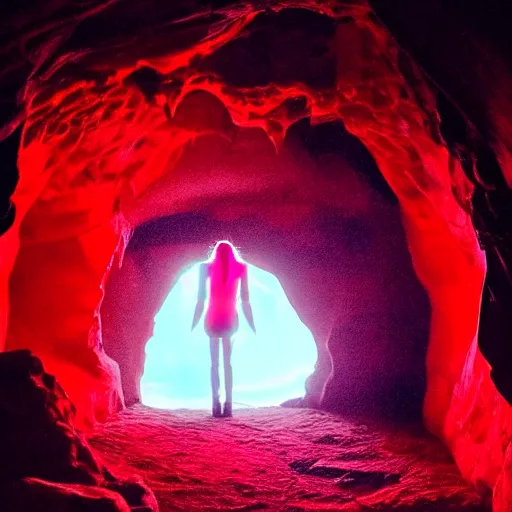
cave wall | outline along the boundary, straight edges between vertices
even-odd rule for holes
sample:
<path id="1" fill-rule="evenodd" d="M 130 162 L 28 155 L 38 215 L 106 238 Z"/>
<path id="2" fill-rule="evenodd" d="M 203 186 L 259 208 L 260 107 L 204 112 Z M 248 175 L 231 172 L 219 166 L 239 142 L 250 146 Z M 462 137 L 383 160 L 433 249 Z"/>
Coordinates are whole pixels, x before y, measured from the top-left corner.
<path id="1" fill-rule="evenodd" d="M 430 84 L 364 3 L 344 5 L 310 1 L 299 4 L 304 10 L 284 9 L 298 4 L 281 2 L 264 11 L 250 3 L 235 7 L 227 1 L 207 7 L 184 1 L 143 11 L 137 3 L 119 2 L 77 4 L 63 10 L 58 6 L 9 12 L 0 21 L 8 44 L 2 44 L 2 140 L 23 123 L 23 141 L 18 158 L 20 180 L 13 198 L 18 213 L 13 227 L 1 238 L 1 329 L 8 328 L 9 343 L 26 345 L 19 337 L 24 311 L 40 306 L 35 291 L 22 277 L 45 272 L 33 248 L 46 240 L 30 233 L 44 228 L 44 216 L 35 230 L 28 220 L 32 206 L 46 216 L 45 206 L 69 197 L 58 223 L 50 227 L 61 233 L 52 244 L 67 237 L 74 262 L 86 254 L 70 240 L 83 238 L 100 197 L 110 205 L 97 220 L 98 245 L 85 241 L 86 247 L 99 247 L 106 236 L 112 252 L 125 237 L 124 230 L 108 227 L 125 217 L 132 226 L 150 218 L 142 216 L 145 194 L 180 158 L 185 146 L 205 131 L 229 138 L 232 125 L 261 127 L 278 149 L 289 126 L 298 119 L 310 116 L 315 123 L 342 118 L 347 128 L 364 142 L 399 200 L 407 241 L 417 275 L 427 291 L 432 309 L 424 416 L 429 428 L 449 443 L 464 474 L 475 482 L 473 471 L 478 460 L 484 486 L 491 488 L 498 482 L 495 493 L 506 511 L 507 480 L 501 469 L 506 468 L 508 439 L 506 423 L 509 406 L 503 401 L 475 344 L 485 261 L 473 230 L 471 214 L 489 209 L 501 216 L 501 222 L 483 223 L 491 235 L 497 231 L 502 241 L 491 242 L 492 268 L 502 268 L 503 236 L 507 234 L 508 191 L 500 183 L 497 195 L 483 189 L 478 177 L 466 177 L 461 155 L 449 150 L 440 133 L 435 87 L 444 88 L 477 128 L 482 144 L 493 150 L 500 172 L 509 181 L 509 97 L 509 69 L 504 59 L 490 59 L 495 47 L 461 44 L 448 28 L 459 21 L 452 10 L 435 1 L 436 10 L 410 12 L 402 2 L 383 9 L 384 2 L 370 2 L 434 80 Z M 97 304 L 82 305 L 80 294 L 69 284 L 55 288 L 39 277 L 48 297 L 58 290 L 75 290 L 64 298 L 70 310 L 74 302 L 84 324 L 72 328 L 81 338 L 73 340 L 91 354 L 102 354 L 100 336 L 90 336 L 90 325 L 100 325 Z M 185 95 L 196 89 L 208 90 L 227 106 L 231 119 L 198 112 L 191 119 L 179 118 L 177 107 Z M 101 300 L 101 284 L 112 259 L 105 254 L 97 260 L 87 251 L 87 262 L 73 267 L 91 273 L 91 295 Z M 7 282 L 14 264 L 19 285 L 20 297 L 7 298 Z M 52 315 L 37 318 L 38 329 L 51 338 Z M 86 372 L 94 380 L 96 362 L 109 374 L 109 363 L 96 355 Z M 493 458 L 481 454 L 481 433 L 489 432 L 485 440 Z M 499 438 L 489 425 L 494 414 L 504 436 Z M 50 276 L 63 256 L 58 250 L 56 260 L 48 262 Z M 472 41 L 481 39 L 471 23 L 466 27 Z M 445 24 L 442 38 L 433 28 L 440 19 Z M 23 259 L 15 263 L 20 240 Z M 84 209 L 83 195 L 92 198 Z M 168 210 L 162 197 L 161 215 Z M 171 36 L 167 24 L 174 23 Z"/>
<path id="2" fill-rule="evenodd" d="M 471 199 L 472 216 L 480 243 L 486 254 L 486 275 L 478 335 L 468 352 L 461 378 L 454 390 L 449 410 L 444 423 L 443 437 L 448 443 L 463 474 L 481 489 L 497 482 L 494 488 L 493 510 L 505 511 L 511 509 L 510 475 L 510 404 L 512 400 L 512 386 L 510 382 L 510 366 L 512 329 L 509 312 L 512 301 L 510 230 L 512 215 L 511 175 L 512 151 L 510 122 L 512 107 L 509 91 L 512 83 L 512 70 L 510 57 L 511 35 L 509 28 L 510 8 L 506 2 L 492 1 L 484 5 L 441 1 L 413 3 L 399 1 L 392 4 L 379 0 L 369 0 L 372 6 L 402 47 L 408 51 L 442 93 L 438 105 L 444 138 L 453 156 L 461 161 L 463 170 L 475 186 Z"/>
<path id="3" fill-rule="evenodd" d="M 30 347 L 31 351 L 43 360 L 48 371 L 59 376 L 59 380 L 76 403 L 80 404 L 80 423 L 106 419 L 110 413 L 123 405 L 123 397 L 117 365 L 102 350 L 100 307 L 104 291 L 103 284 L 112 260 L 124 251 L 123 241 L 129 237 L 130 228 L 121 216 L 110 217 L 112 206 L 97 192 L 91 197 L 86 189 L 81 195 L 64 196 L 52 201 L 37 200 L 24 219 L 20 235 L 20 246 L 9 281 L 10 312 L 6 345 L 7 350 Z M 67 210 L 70 199 L 76 209 L 72 217 Z"/>
<path id="4" fill-rule="evenodd" d="M 411 3 L 404 0 L 398 0 L 394 5 L 382 0 L 369 0 L 379 17 L 392 32 L 399 44 L 412 54 L 415 61 L 425 71 L 427 75 L 462 113 L 472 134 L 474 144 L 479 138 L 492 152 L 499 162 L 499 167 L 508 184 L 512 184 L 511 160 L 512 132 L 510 113 L 512 109 L 512 100 L 509 93 L 512 80 L 510 45 L 512 41 L 509 28 L 510 10 L 506 2 L 493 0 L 484 5 L 472 4 L 457 1 L 448 3 L 441 0 Z M 481 169 L 481 178 L 486 182 L 492 169 Z M 500 192 L 505 194 L 505 189 L 501 188 Z"/>

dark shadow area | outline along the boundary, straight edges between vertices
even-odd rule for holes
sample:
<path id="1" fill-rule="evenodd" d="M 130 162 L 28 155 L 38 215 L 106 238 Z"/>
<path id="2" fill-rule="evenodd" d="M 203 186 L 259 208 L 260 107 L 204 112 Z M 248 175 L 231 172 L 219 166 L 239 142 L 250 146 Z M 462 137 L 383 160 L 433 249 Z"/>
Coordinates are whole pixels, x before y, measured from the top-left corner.
<path id="1" fill-rule="evenodd" d="M 259 14 L 248 26 L 244 37 L 232 40 L 210 55 L 201 60 L 198 68 L 203 71 L 212 70 L 224 77 L 227 83 L 236 87 L 256 87 L 276 83 L 284 84 L 300 82 L 313 88 L 325 88 L 332 87 L 336 80 L 335 54 L 331 49 L 331 40 L 335 32 L 336 22 L 329 17 L 306 9 L 288 8 L 277 12 L 267 11 Z"/>
<path id="2" fill-rule="evenodd" d="M 512 318 L 510 314 L 512 307 L 512 278 L 509 270 L 512 266 L 512 230 L 512 195 L 495 156 L 477 131 L 469 129 L 467 121 L 464 116 L 443 94 L 438 94 L 438 105 L 441 121 L 441 132 L 453 156 L 460 160 L 463 170 L 475 187 L 470 206 L 481 247 L 486 250 L 487 271 L 483 291 L 478 338 L 480 350 L 491 366 L 491 377 L 498 390 L 507 401 L 512 404 L 512 378 L 510 372 L 512 360 Z"/>
<path id="3" fill-rule="evenodd" d="M 17 167 L 17 162 L 18 150 L 21 140 L 22 126 L 20 126 L 8 137 L 0 142 L 0 155 L 2 155 L 2 170 L 0 176 L 0 235 L 4 234 L 13 224 L 15 217 L 16 208 L 15 204 L 11 201 L 11 197 L 14 192 L 19 179 L 19 173 Z"/>
<path id="4" fill-rule="evenodd" d="M 343 158 L 359 175 L 364 177 L 370 185 L 376 191 L 391 204 L 398 204 L 397 198 L 382 175 L 373 157 L 363 143 L 356 137 L 347 131 L 341 120 L 314 125 L 312 125 L 309 117 L 296 122 L 288 129 L 285 143 L 293 149 L 297 144 L 306 149 L 313 159 L 319 163 L 319 170 L 322 171 L 321 160 L 323 155 L 335 154 Z"/>

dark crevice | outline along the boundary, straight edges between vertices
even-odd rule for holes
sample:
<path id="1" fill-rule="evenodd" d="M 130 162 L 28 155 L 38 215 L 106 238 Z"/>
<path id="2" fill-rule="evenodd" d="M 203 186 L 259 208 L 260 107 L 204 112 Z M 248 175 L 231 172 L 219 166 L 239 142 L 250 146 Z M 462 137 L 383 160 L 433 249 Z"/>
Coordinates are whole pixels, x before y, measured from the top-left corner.
<path id="1" fill-rule="evenodd" d="M 0 142 L 0 153 L 2 156 L 0 179 L 0 235 L 6 232 L 12 225 L 14 221 L 16 209 L 15 204 L 11 201 L 11 197 L 14 192 L 19 179 L 19 175 L 17 167 L 17 161 L 18 149 L 20 145 L 22 130 L 22 126 L 19 126 L 11 135 L 4 140 Z"/>

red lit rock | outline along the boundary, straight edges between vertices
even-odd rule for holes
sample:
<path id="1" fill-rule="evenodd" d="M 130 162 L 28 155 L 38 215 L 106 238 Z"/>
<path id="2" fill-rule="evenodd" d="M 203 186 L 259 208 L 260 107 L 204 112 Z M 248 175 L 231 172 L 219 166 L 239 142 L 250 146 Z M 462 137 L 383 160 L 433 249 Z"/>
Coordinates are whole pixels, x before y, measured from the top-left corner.
<path id="1" fill-rule="evenodd" d="M 162 510 L 273 510 L 286 509 L 351 511 L 368 510 L 394 512 L 411 511 L 482 512 L 486 510 L 482 499 L 459 474 L 447 450 L 434 438 L 417 429 L 412 430 L 371 421 L 366 422 L 354 421 L 322 411 L 273 407 L 241 410 L 230 420 L 214 421 L 202 410 L 166 411 L 136 405 L 100 426 L 90 437 L 91 444 L 102 452 L 109 465 L 141 471 L 144 478 L 153 485 Z M 257 435 L 247 433 L 256 429 Z"/>
<path id="2" fill-rule="evenodd" d="M 12 197 L 17 209 L 12 228 L 0 240 L 0 348 L 29 348 L 61 382 L 76 405 L 79 425 L 89 425 L 123 407 L 119 370 L 103 350 L 100 311 L 109 270 L 120 261 L 132 228 L 163 216 L 207 209 L 211 219 L 236 220 L 267 204 L 279 203 L 278 209 L 261 213 L 262 224 L 293 233 L 293 227 L 311 218 L 311 203 L 334 192 L 316 186 L 317 175 L 301 175 L 302 186 L 280 202 L 298 176 L 290 167 L 271 168 L 274 149 L 282 153 L 287 129 L 297 120 L 309 116 L 314 124 L 338 119 L 365 144 L 398 199 L 412 265 L 429 298 L 432 312 L 426 361 L 427 387 L 423 408 L 426 426 L 449 444 L 464 475 L 481 488 L 494 489 L 497 510 L 507 510 L 509 499 L 509 409 L 489 377 L 489 370 L 475 343 L 486 262 L 477 243 L 469 208 L 473 187 L 441 139 L 434 83 L 442 87 L 467 114 L 475 140 L 483 139 L 499 164 L 498 172 L 510 184 L 510 74 L 505 59 L 491 57 L 495 48 L 473 37 L 474 27 L 453 32 L 451 26 L 460 22 L 448 6 L 430 2 L 424 12 L 411 1 L 416 17 L 395 2 L 388 12 L 403 23 L 400 41 L 418 41 L 411 48 L 429 74 L 428 80 L 388 32 L 400 32 L 389 15 L 387 30 L 364 3 L 308 2 L 201 2 L 177 1 L 150 9 L 137 2 L 80 2 L 65 8 L 52 1 L 44 9 L 8 7 L 0 22 L 6 45 L 2 47 L 0 141 L 24 123 L 17 164 L 21 178 Z M 293 275 L 288 265 L 275 263 L 316 337 L 335 354 L 344 332 L 335 322 L 312 309 L 313 301 L 342 302 L 335 285 L 301 301 L 305 282 L 324 283 L 325 275 L 311 268 Z M 238 168 L 214 168 L 204 175 L 205 161 L 245 144 L 253 148 Z M 135 398 L 141 353 L 127 364 L 128 395 Z M 361 213 L 369 204 L 363 194 L 347 198 L 347 211 Z M 135 322 L 139 333 L 149 334 L 151 320 L 142 314 Z M 125 268 L 128 275 L 141 275 L 139 262 L 130 261 Z M 190 148 L 210 150 L 204 160 L 190 158 Z M 160 294 L 156 290 L 144 313 L 152 312 Z M 370 1 L 385 16 L 385 2 Z M 228 212 L 222 207 L 227 197 L 234 199 Z M 486 186 L 482 204 L 491 204 Z M 128 299 L 135 300 L 137 291 L 130 291 Z M 364 299 L 355 306 L 364 311 Z"/>

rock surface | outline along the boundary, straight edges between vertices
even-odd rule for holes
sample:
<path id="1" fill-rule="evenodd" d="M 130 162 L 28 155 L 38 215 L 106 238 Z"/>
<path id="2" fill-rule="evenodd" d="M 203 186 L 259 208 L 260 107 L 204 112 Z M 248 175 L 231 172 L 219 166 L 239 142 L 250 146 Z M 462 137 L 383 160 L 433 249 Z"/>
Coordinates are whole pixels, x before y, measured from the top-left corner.
<path id="1" fill-rule="evenodd" d="M 0 239 L 0 348 L 31 348 L 59 378 L 78 407 L 77 418 L 92 423 L 123 407 L 119 371 L 102 349 L 100 310 L 106 276 L 113 263 L 121 258 L 131 227 L 174 211 L 198 211 L 197 197 L 204 193 L 218 193 L 219 199 L 270 184 L 254 173 L 236 187 L 212 174 L 197 178 L 182 195 L 172 193 L 174 171 L 186 148 L 207 136 L 233 143 L 236 125 L 257 130 L 269 145 L 281 149 L 288 128 L 303 117 L 319 123 L 340 119 L 366 146 L 397 197 L 414 268 L 429 297 L 432 310 L 426 366 L 427 380 L 424 415 L 428 428 L 449 443 L 464 474 L 477 485 L 493 489 L 505 509 L 512 493 L 508 477 L 510 450 L 510 336 L 488 337 L 495 381 L 509 400 L 506 404 L 489 376 L 490 368 L 478 357 L 477 336 L 484 273 L 493 294 L 504 304 L 502 320 L 510 311 L 510 190 L 512 162 L 509 50 L 501 54 L 488 40 L 499 20 L 511 34 L 499 2 L 473 2 L 491 15 L 482 16 L 465 2 L 355 1 L 282 0 L 197 2 L 186 0 L 146 3 L 127 0 L 93 0 L 65 5 L 59 0 L 19 4 L 5 1 L 1 14 L 0 141 L 15 141 L 3 166 L 0 205 L 0 231 L 11 227 Z M 445 91 L 468 118 L 450 128 L 459 135 L 450 145 L 441 135 L 441 124 L 451 124 L 439 106 L 440 90 Z M 478 244 L 472 222 L 476 222 L 491 241 L 485 256 Z M 371 10 L 372 5 L 388 23 L 387 30 Z M 408 47 L 407 54 L 392 36 L 395 32 Z M 508 50 L 505 37 L 498 46 Z M 489 450 L 482 454 L 482 438 Z"/>
<path id="2" fill-rule="evenodd" d="M 401 222 L 399 206 L 366 149 L 337 122 L 313 127 L 307 122 L 290 128 L 279 155 L 255 129 L 234 128 L 236 144 L 228 144 L 213 138 L 203 138 L 186 150 L 174 170 L 172 180 L 161 183 L 148 198 L 147 205 L 162 204 L 173 194 L 185 198 L 188 190 L 197 182 L 196 204 L 201 206 L 198 212 L 177 211 L 136 228 L 124 256 L 122 267 L 113 266 L 105 287 L 105 296 L 101 309 L 104 350 L 120 364 L 126 401 L 132 403 L 139 398 L 138 387 L 144 366 L 144 347 L 151 335 L 155 316 L 181 272 L 192 264 L 205 259 L 212 244 L 228 234 L 248 262 L 273 273 L 279 280 L 290 302 L 315 338 L 319 356 L 316 373 L 307 381 L 307 402 L 331 411 L 373 410 L 374 414 L 420 416 L 425 387 L 425 361 L 427 349 L 430 308 L 427 296 L 416 278 Z M 203 175 L 215 175 L 215 182 L 233 190 L 252 181 L 253 185 L 243 195 L 214 193 L 213 188 L 199 187 Z M 328 141 L 323 148 L 310 141 L 310 148 L 302 147 L 303 140 Z M 169 351 L 176 340 L 169 332 Z M 268 200 L 279 190 L 280 200 Z M 260 183 L 269 183 L 268 188 L 258 189 Z M 284 338 L 282 344 L 294 343 L 290 338 Z M 267 319 L 257 318 L 256 323 L 262 325 Z M 191 317 L 195 303 L 189 305 Z"/>
<path id="3" fill-rule="evenodd" d="M 135 478 L 117 479 L 97 459 L 85 438 L 75 429 L 74 422 L 75 411 L 66 394 L 54 377 L 44 371 L 40 360 L 27 351 L 13 351 L 0 354 L 0 461 L 0 509 L 4 512 L 75 512 L 80 510 L 94 512 L 158 512 L 158 505 L 152 493 L 141 480 Z"/>
<path id="4" fill-rule="evenodd" d="M 397 511 L 406 512 L 481 512 L 489 510 L 471 487 L 463 481 L 447 450 L 435 439 L 419 427 L 390 427 L 379 423 L 350 420 L 328 413 L 303 409 L 265 408 L 235 410 L 233 419 L 212 419 L 207 411 L 191 410 L 163 411 L 135 405 L 99 426 L 89 436 L 89 440 L 109 465 L 120 472 L 138 472 L 155 492 L 162 512 L 237 511 L 260 510 L 291 512 L 336 511 L 343 512 Z"/>

